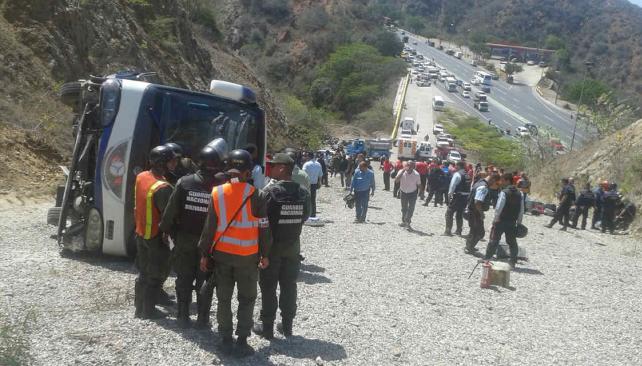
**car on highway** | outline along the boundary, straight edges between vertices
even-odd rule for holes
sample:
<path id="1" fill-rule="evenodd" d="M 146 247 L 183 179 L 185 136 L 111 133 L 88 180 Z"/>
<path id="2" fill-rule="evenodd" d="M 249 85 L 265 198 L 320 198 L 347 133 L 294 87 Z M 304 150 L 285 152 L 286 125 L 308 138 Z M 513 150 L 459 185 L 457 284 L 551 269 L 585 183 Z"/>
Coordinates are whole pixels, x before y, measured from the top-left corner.
<path id="1" fill-rule="evenodd" d="M 438 135 L 444 132 L 444 128 L 443 125 L 439 124 L 435 124 L 435 126 L 433 128 L 433 133 L 434 135 Z"/>
<path id="2" fill-rule="evenodd" d="M 417 45 L 418 43 L 415 41 L 412 42 L 413 45 Z"/>
<path id="3" fill-rule="evenodd" d="M 462 161 L 463 158 L 459 151 L 455 150 L 450 150 L 448 153 L 447 157 L 446 155 L 446 160 L 453 163 L 458 163 L 456 162 Z"/>
<path id="4" fill-rule="evenodd" d="M 431 86 L 431 82 L 429 81 L 420 80 L 415 84 L 419 87 L 427 87 Z"/>
<path id="5" fill-rule="evenodd" d="M 461 92 L 461 94 L 463 98 L 470 98 L 470 92 L 465 90 Z"/>
<path id="6" fill-rule="evenodd" d="M 516 132 L 520 137 L 526 137 L 530 136 L 530 133 L 528 128 L 520 126 L 521 127 L 517 127 Z"/>
<path id="7" fill-rule="evenodd" d="M 486 85 L 481 85 L 480 89 L 481 89 L 482 92 L 486 93 L 490 93 L 491 91 L 491 90 L 490 86 Z"/>
<path id="8" fill-rule="evenodd" d="M 498 80 L 499 78 L 500 77 L 496 74 L 491 72 L 490 74 L 493 81 L 494 80 Z"/>
<path id="9" fill-rule="evenodd" d="M 477 86 L 481 84 L 480 80 L 476 78 L 472 78 L 470 82 L 473 85 Z"/>
<path id="10" fill-rule="evenodd" d="M 463 87 L 462 85 L 464 91 L 466 91 L 470 92 L 471 90 L 471 84 L 469 83 L 463 83 Z"/>
<path id="11" fill-rule="evenodd" d="M 477 63 L 476 60 L 471 60 L 470 64 L 472 65 L 470 66 L 477 67 Z"/>
<path id="12" fill-rule="evenodd" d="M 530 66 L 531 66 L 535 65 L 535 61 L 531 60 L 529 60 L 528 62 L 527 60 L 527 65 Z"/>
<path id="13" fill-rule="evenodd" d="M 438 137 L 437 140 L 437 146 L 450 146 L 450 147 L 454 146 L 454 140 L 452 139 L 447 138 L 443 137 Z"/>
<path id="14" fill-rule="evenodd" d="M 543 67 L 541 68 L 547 67 L 547 66 L 546 62 L 542 61 L 538 63 L 539 67 Z"/>
<path id="15" fill-rule="evenodd" d="M 475 92 L 474 95 L 474 100 L 477 101 L 487 101 L 487 97 L 485 93 L 481 92 Z"/>

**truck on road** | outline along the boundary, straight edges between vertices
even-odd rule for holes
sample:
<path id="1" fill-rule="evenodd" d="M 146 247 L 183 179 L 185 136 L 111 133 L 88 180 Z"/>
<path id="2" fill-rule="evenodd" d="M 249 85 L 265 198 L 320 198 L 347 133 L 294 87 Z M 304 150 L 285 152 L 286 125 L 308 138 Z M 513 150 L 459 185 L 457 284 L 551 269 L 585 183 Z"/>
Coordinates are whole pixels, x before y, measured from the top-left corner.
<path id="1" fill-rule="evenodd" d="M 348 144 L 345 149 L 347 154 L 350 155 L 355 155 L 363 153 L 367 152 L 366 151 L 366 144 L 364 139 L 354 139 L 350 141 L 349 140 Z"/>
<path id="2" fill-rule="evenodd" d="M 392 146 L 392 141 L 389 139 L 371 139 L 366 141 L 366 153 L 369 157 L 373 158 L 378 159 L 384 156 L 389 157 L 391 152 Z"/>

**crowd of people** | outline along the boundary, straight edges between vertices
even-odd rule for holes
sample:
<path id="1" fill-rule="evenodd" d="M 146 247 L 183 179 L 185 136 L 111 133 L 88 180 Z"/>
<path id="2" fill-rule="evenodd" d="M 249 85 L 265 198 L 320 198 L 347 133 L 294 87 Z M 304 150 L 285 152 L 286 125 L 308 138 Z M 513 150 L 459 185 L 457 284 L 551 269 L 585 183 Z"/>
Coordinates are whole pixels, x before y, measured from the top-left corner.
<path id="1" fill-rule="evenodd" d="M 292 148 L 271 157 L 264 169 L 257 159 L 257 147 L 252 145 L 226 153 L 225 142 L 220 139 L 206 145 L 194 160 L 184 157 L 179 146 L 171 143 L 155 147 L 149 154 L 149 169 L 138 174 L 136 179 L 134 212 L 137 250 L 136 263 L 139 272 L 134 285 L 135 318 L 158 319 L 169 315 L 155 307 L 160 303 L 163 285 L 172 269 L 176 274 L 175 288 L 177 308 L 176 319 L 179 326 L 211 330 L 210 315 L 214 294 L 217 300 L 216 311 L 217 326 L 221 341 L 219 348 L 223 354 L 244 357 L 255 352 L 246 341 L 252 331 L 267 339 L 273 339 L 277 309 L 281 309 L 281 321 L 275 328 L 286 337 L 292 336 L 297 304 L 297 279 L 302 258 L 300 252 L 300 235 L 304 223 L 315 210 L 311 197 L 323 181 L 324 172 L 312 155 L 304 155 L 303 170 L 296 165 L 300 155 Z M 260 318 L 255 324 L 253 317 L 258 285 L 262 293 Z M 236 332 L 233 325 L 232 298 L 236 287 L 238 303 Z M 193 324 L 190 318 L 190 305 L 195 293 L 197 306 L 197 320 Z"/>
<path id="2" fill-rule="evenodd" d="M 588 182 L 578 194 L 576 190 L 573 178 L 561 178 L 561 184 L 562 188 L 558 194 L 559 201 L 553 218 L 547 227 L 551 228 L 558 223 L 562 226 L 560 230 L 565 231 L 569 228 L 586 230 L 590 210 L 592 208 L 591 229 L 614 234 L 616 227 L 627 228 L 634 219 L 636 212 L 636 207 L 630 200 L 624 199 L 618 191 L 618 187 L 615 182 L 603 181 L 594 189 Z"/>
<path id="3" fill-rule="evenodd" d="M 333 154 L 306 152 L 290 149 L 268 156 L 265 166 L 259 163 L 257 146 L 252 145 L 226 153 L 224 141 L 218 139 L 205 146 L 193 160 L 183 156 L 180 146 L 170 143 L 152 148 L 149 157 L 150 169 L 137 174 L 134 212 L 137 246 L 136 264 L 139 272 L 135 282 L 135 318 L 158 319 L 168 315 L 158 309 L 164 283 L 172 269 L 176 274 L 177 323 L 182 327 L 211 328 L 210 315 L 214 294 L 217 300 L 216 313 L 221 353 L 247 356 L 255 351 L 246 342 L 252 331 L 267 339 L 273 339 L 277 309 L 281 309 L 281 321 L 275 328 L 287 338 L 292 335 L 297 306 L 297 279 L 302 259 L 300 237 L 304 223 L 317 215 L 316 200 L 318 190 L 329 185 L 329 178 L 339 175 L 341 187 L 348 192 L 344 199 L 355 207 L 355 224 L 366 223 L 369 199 L 376 193 L 375 169 L 383 174 L 384 191 L 391 191 L 393 197 L 400 200 L 401 212 L 400 226 L 413 232 L 412 220 L 418 200 L 424 200 L 423 206 L 446 207 L 444 236 L 460 235 L 465 239 L 464 252 L 490 260 L 497 254 L 500 239 L 504 236 L 509 248 L 509 265 L 514 268 L 517 262 L 518 249 L 517 238 L 524 237 L 527 231 L 522 221 L 531 184 L 525 172 L 506 172 L 497 167 L 433 160 L 392 162 L 384 156 L 377 167 L 363 153 L 348 157 L 341 150 Z M 568 226 L 576 227 L 581 216 L 581 228 L 585 229 L 589 208 L 594 208 L 592 226 L 601 221 L 601 230 L 613 232 L 618 197 L 616 184 L 604 182 L 595 190 L 588 185 L 576 196 L 573 179 L 564 178 L 559 205 L 549 227 L 559 222 L 565 231 Z M 487 247 L 484 255 L 478 255 L 477 245 L 485 235 L 484 217 L 491 207 L 495 207 Z M 253 312 L 257 295 L 257 283 L 262 293 L 260 319 L 254 323 Z M 236 335 L 235 340 L 231 302 L 236 287 L 238 301 Z M 195 294 L 197 304 L 197 320 L 193 324 L 190 318 L 190 305 Z M 464 220 L 468 221 L 469 231 L 463 236 Z"/>

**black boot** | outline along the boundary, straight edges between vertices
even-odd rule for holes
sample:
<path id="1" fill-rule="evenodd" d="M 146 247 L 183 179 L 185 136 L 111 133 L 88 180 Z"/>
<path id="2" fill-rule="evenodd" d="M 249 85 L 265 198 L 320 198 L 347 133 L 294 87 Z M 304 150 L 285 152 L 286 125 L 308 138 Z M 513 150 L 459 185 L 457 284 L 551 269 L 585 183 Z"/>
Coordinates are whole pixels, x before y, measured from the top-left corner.
<path id="1" fill-rule="evenodd" d="M 165 306 L 173 306 L 175 297 L 166 292 L 161 285 L 157 301 L 157 305 L 158 304 Z"/>
<path id="2" fill-rule="evenodd" d="M 258 322 L 254 325 L 253 330 L 253 332 L 258 335 L 262 336 L 264 338 L 269 340 L 274 338 L 274 333 L 273 331 L 274 327 L 274 323 L 272 322 Z"/>
<path id="3" fill-rule="evenodd" d="M 218 348 L 223 354 L 227 355 L 231 355 L 234 350 L 234 341 L 232 337 L 233 336 L 227 336 L 223 338 L 221 342 L 218 346 Z"/>
<path id="4" fill-rule="evenodd" d="M 137 278 L 135 281 L 135 296 L 134 300 L 135 308 L 135 318 L 140 318 L 142 317 L 143 309 L 143 297 L 144 299 L 143 289 L 144 287 L 141 281 Z"/>
<path id="5" fill-rule="evenodd" d="M 156 303 L 157 303 L 160 290 L 160 285 L 152 285 L 146 284 L 144 287 L 143 306 L 142 319 L 157 319 L 166 318 L 167 314 L 156 309 Z"/>
<path id="6" fill-rule="evenodd" d="M 282 323 L 277 324 L 277 330 L 286 337 L 289 337 L 293 335 L 292 331 L 293 321 L 290 319 L 282 319 Z"/>
<path id="7" fill-rule="evenodd" d="M 198 316 L 195 327 L 198 329 L 211 329 L 210 314 L 213 294 L 201 295 L 199 292 L 197 295 L 197 306 Z"/>
<path id="8" fill-rule="evenodd" d="M 189 314 L 189 309 L 191 301 L 190 297 L 191 293 L 186 294 L 177 292 L 178 308 L 177 321 L 180 328 L 185 329 L 191 327 L 191 324 Z"/>
<path id="9" fill-rule="evenodd" d="M 247 337 L 243 336 L 239 336 L 237 339 L 236 344 L 234 348 L 234 354 L 238 357 L 246 357 L 251 355 L 255 352 L 253 348 L 247 343 Z"/>

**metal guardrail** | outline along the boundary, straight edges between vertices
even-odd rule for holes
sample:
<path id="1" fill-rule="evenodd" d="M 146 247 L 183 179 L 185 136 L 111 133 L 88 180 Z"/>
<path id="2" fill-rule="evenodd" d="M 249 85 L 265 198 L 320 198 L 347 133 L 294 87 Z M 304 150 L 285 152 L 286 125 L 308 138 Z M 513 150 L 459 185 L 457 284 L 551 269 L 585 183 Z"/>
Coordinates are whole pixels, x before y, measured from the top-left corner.
<path id="1" fill-rule="evenodd" d="M 407 91 L 409 84 L 411 75 L 409 73 L 403 82 L 403 90 L 401 99 L 398 104 L 395 119 L 395 123 L 391 135 L 391 139 L 394 139 L 396 137 L 399 126 L 401 120 L 402 112 L 404 107 Z"/>

